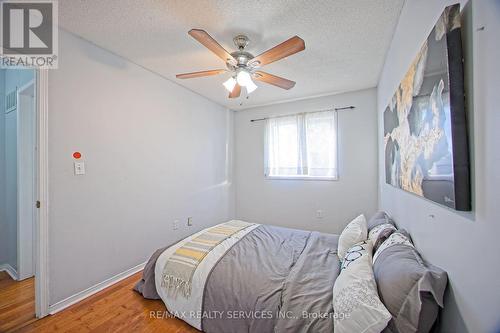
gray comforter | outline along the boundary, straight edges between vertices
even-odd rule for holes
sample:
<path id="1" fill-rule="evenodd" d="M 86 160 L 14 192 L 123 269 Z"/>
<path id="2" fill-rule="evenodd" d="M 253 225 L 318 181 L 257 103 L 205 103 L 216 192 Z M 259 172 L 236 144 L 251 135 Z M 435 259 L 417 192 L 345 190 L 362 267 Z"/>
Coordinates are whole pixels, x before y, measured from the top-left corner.
<path id="1" fill-rule="evenodd" d="M 220 333 L 225 332 L 333 332 L 332 288 L 339 273 L 339 260 L 336 253 L 339 236 L 328 234 L 261 225 L 249 233 L 229 250 L 225 254 L 213 268 L 206 282 L 203 299 L 203 311 L 202 328 L 204 332 Z M 154 265 L 159 255 L 164 251 L 159 250 L 153 255 L 144 272 L 144 276 L 135 289 L 148 298 L 159 298 L 158 294 L 149 287 L 154 285 Z"/>

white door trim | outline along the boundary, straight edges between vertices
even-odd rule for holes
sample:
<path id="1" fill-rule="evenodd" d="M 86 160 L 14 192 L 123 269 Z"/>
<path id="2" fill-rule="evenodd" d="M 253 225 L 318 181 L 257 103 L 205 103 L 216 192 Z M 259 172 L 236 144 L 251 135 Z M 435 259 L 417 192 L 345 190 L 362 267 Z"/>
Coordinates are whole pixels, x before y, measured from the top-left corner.
<path id="1" fill-rule="evenodd" d="M 35 288 L 35 305 L 36 317 L 41 318 L 48 315 L 49 307 L 49 269 L 48 265 L 49 223 L 49 203 L 48 184 L 49 180 L 48 157 L 48 77 L 49 70 L 46 69 L 38 69 L 36 72 L 36 83 L 35 87 L 36 109 L 37 115 L 36 119 L 37 163 L 37 173 L 36 180 L 37 200 L 41 203 L 36 214 L 36 249 Z"/>

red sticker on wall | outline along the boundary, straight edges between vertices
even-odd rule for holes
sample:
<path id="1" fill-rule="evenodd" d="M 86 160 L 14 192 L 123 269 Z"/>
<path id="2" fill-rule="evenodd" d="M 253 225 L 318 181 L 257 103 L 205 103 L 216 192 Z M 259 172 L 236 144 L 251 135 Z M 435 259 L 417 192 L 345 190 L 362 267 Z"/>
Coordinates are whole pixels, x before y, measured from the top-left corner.
<path id="1" fill-rule="evenodd" d="M 74 151 L 73 156 L 75 159 L 80 159 L 82 155 L 81 154 L 80 152 L 75 152 Z"/>

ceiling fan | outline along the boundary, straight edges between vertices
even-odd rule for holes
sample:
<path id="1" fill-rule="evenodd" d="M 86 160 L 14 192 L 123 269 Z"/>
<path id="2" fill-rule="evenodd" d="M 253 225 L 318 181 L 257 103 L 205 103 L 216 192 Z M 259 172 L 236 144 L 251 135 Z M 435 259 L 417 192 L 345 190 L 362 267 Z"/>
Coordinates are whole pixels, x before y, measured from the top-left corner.
<path id="1" fill-rule="evenodd" d="M 244 35 L 238 35 L 232 39 L 238 50 L 229 54 L 215 39 L 213 39 L 206 31 L 198 29 L 192 29 L 187 33 L 210 50 L 225 62 L 227 69 L 219 69 L 188 73 L 179 74 L 175 76 L 180 79 L 186 79 L 200 77 L 217 75 L 226 72 L 231 72 L 231 77 L 223 83 L 224 87 L 229 91 L 229 98 L 236 98 L 240 96 L 241 91 L 241 87 L 245 87 L 248 94 L 254 91 L 257 87 L 252 79 L 267 83 L 287 90 L 294 87 L 296 82 L 258 70 L 263 66 L 279 60 L 304 50 L 306 45 L 303 40 L 297 36 L 295 36 L 255 57 L 250 53 L 245 51 L 245 47 L 249 44 L 249 38 Z"/>

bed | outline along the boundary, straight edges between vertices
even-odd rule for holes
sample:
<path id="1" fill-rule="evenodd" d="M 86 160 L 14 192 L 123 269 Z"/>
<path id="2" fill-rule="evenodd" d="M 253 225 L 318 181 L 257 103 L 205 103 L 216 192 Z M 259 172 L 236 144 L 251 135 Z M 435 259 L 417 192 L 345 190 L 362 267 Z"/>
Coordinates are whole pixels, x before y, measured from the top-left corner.
<path id="1" fill-rule="evenodd" d="M 194 327 L 205 332 L 307 332 L 333 332 L 332 286 L 339 273 L 339 260 L 337 254 L 337 235 L 256 224 L 250 225 L 227 238 L 210 251 L 200 263 L 193 274 L 191 290 L 189 297 L 170 291 L 162 285 L 163 271 L 169 257 L 185 243 L 203 234 L 206 229 L 195 234 L 172 246 L 158 250 L 151 258 L 145 270 L 144 277 L 136 288 L 147 298 L 161 298 L 171 314 L 185 321 Z"/>
<path id="2" fill-rule="evenodd" d="M 146 298 L 163 300 L 170 314 L 207 333 L 239 332 L 335 332 L 346 332 L 360 331 L 374 333 L 383 332 L 425 333 L 431 331 L 437 320 L 439 309 L 443 307 L 443 297 L 447 282 L 447 272 L 429 264 L 420 257 L 406 231 L 398 228 L 385 212 L 378 212 L 367 222 L 362 214 L 349 223 L 340 235 L 293 229 L 234 220 L 211 227 L 194 234 L 175 244 L 159 249 L 151 256 L 135 289 Z"/>

